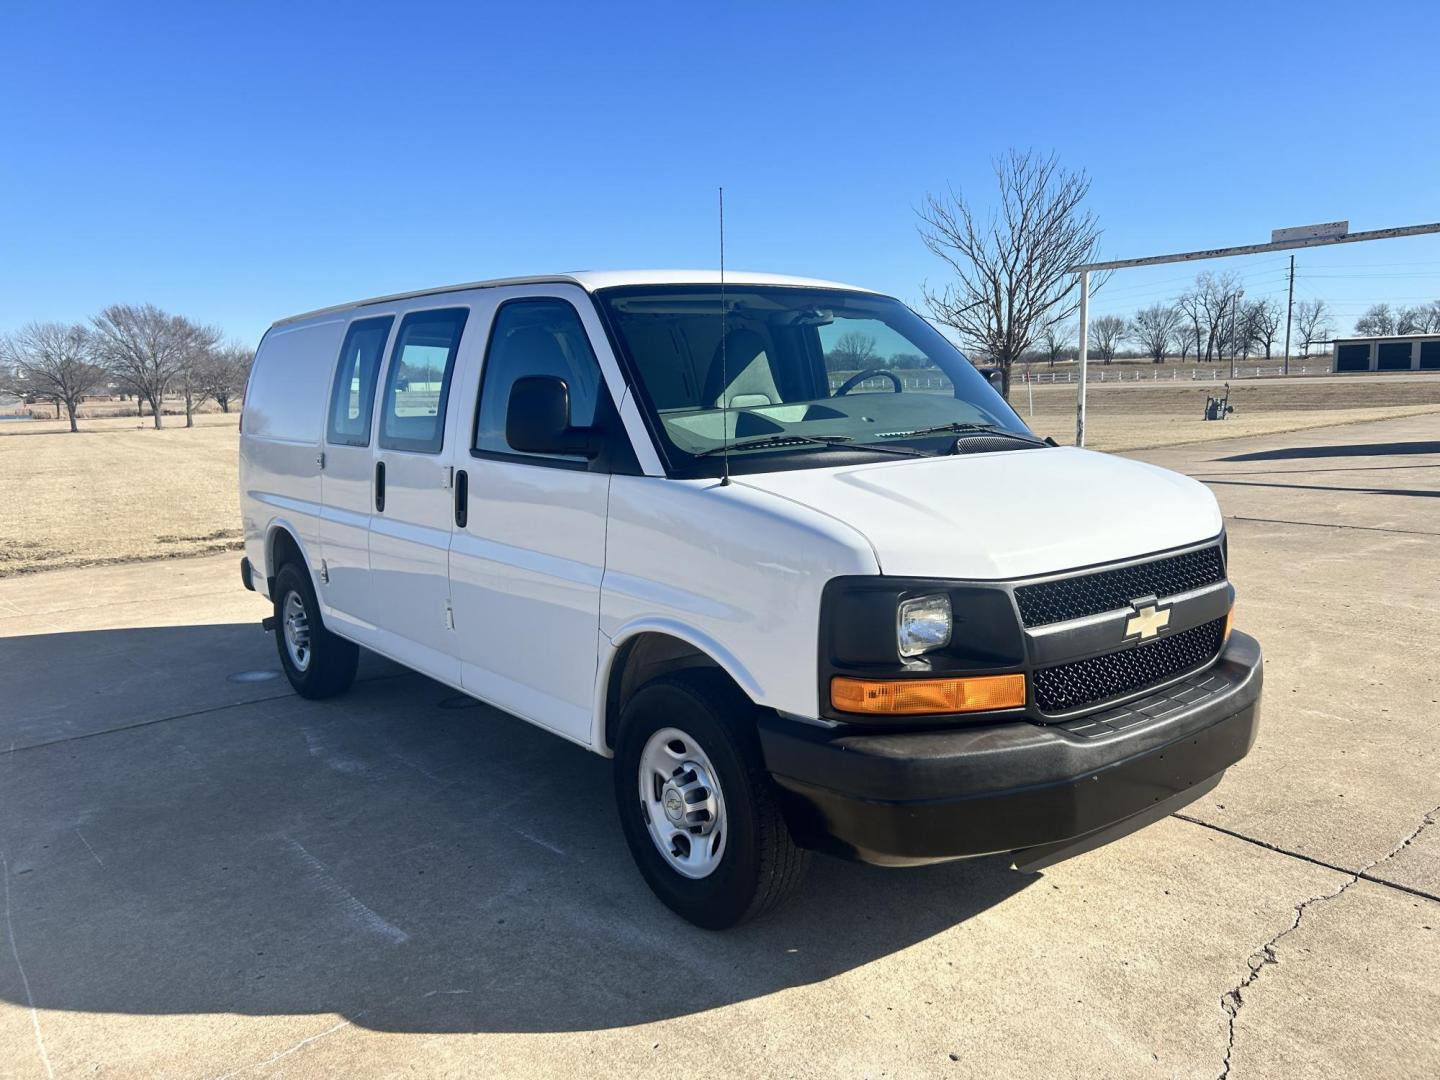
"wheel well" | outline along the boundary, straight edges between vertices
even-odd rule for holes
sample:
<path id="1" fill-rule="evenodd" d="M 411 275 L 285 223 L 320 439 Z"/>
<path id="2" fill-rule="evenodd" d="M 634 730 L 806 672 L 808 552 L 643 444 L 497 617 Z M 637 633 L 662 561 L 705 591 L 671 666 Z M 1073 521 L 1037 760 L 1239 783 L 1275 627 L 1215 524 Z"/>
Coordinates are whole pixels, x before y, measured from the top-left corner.
<path id="1" fill-rule="evenodd" d="M 607 748 L 614 749 L 620 711 L 630 695 L 641 686 L 655 678 L 682 669 L 704 667 L 720 669 L 720 665 L 704 652 L 684 640 L 659 632 L 645 632 L 627 640 L 612 665 L 607 686 L 604 739 Z"/>
<path id="2" fill-rule="evenodd" d="M 268 576 L 268 582 L 272 582 L 280 567 L 291 560 L 305 568 L 304 556 L 297 542 L 288 530 L 282 527 L 278 527 L 272 530 L 267 555 L 266 571 Z M 273 587 L 269 590 L 273 595 Z"/>

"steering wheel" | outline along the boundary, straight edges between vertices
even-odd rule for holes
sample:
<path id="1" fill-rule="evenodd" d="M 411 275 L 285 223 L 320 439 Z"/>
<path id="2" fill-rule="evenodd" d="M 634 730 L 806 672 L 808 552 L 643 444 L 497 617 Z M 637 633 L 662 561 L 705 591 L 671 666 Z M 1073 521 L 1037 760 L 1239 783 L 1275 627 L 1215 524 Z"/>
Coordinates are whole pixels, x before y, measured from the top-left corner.
<path id="1" fill-rule="evenodd" d="M 895 394 L 903 392 L 903 385 L 901 380 L 893 371 L 877 368 L 871 368 L 859 372 L 846 379 L 834 392 L 832 396 L 837 397 L 847 395 L 855 386 L 869 378 L 879 376 L 887 378 L 892 382 Z"/>

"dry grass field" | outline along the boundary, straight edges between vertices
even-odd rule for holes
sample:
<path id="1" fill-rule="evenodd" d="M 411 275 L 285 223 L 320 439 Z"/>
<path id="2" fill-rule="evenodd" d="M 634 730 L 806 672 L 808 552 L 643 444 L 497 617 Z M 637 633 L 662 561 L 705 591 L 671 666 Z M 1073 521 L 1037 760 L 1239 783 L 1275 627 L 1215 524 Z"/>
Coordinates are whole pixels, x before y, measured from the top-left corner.
<path id="1" fill-rule="evenodd" d="M 237 415 L 198 415 L 195 429 L 184 429 L 183 418 L 166 418 L 168 427 L 156 432 L 150 419 L 122 418 L 82 421 L 82 431 L 72 435 L 65 421 L 14 421 L 0 424 L 0 576 L 31 570 L 206 553 L 240 546 L 237 486 Z"/>
<path id="2" fill-rule="evenodd" d="M 41 569 L 189 555 L 240 548 L 237 488 L 237 416 L 208 413 L 197 416 L 195 429 L 184 429 L 183 418 L 167 417 L 164 431 L 132 416 L 82 421 L 82 432 L 70 435 L 64 421 L 20 421 L 0 423 L 0 576 Z M 1096 383 L 1091 385 L 1088 445 L 1101 450 L 1127 450 L 1278 432 L 1416 414 L 1433 414 L 1440 433 L 1440 376 L 1277 379 L 1236 382 L 1230 399 L 1237 412 L 1223 423 L 1201 421 L 1205 397 L 1218 389 L 1209 383 Z M 1015 387 L 1013 404 L 1035 430 L 1068 444 L 1074 436 L 1074 386 L 1036 386 L 1032 416 L 1025 386 Z"/>
<path id="3" fill-rule="evenodd" d="M 1124 451 L 1197 442 L 1220 438 L 1280 433 L 1330 425 L 1440 412 L 1440 375 L 1276 378 L 1232 382 L 1229 401 L 1235 412 L 1224 422 L 1206 422 L 1201 419 L 1207 397 L 1223 393 L 1223 384 L 1188 382 L 1091 383 L 1087 395 L 1087 445 L 1098 450 Z M 1068 444 L 1074 440 L 1075 387 L 1071 385 L 1035 385 L 1033 415 L 1026 386 L 1012 387 L 1011 403 L 1036 432 Z"/>

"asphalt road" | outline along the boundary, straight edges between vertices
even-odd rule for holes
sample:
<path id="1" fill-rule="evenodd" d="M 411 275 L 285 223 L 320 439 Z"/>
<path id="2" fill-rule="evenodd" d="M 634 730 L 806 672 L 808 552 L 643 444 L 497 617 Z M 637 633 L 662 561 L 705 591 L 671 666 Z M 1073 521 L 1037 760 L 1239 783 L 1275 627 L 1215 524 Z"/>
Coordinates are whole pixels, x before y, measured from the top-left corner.
<path id="1" fill-rule="evenodd" d="M 771 918 L 724 935 L 696 931 L 661 908 L 634 872 L 614 818 L 607 762 L 372 657 L 349 696 L 321 704 L 295 698 L 278 674 L 262 601 L 240 589 L 234 555 L 28 575 L 0 580 L 0 1076 L 351 1076 L 430 1075 L 1290 1077 L 1440 1075 L 1440 507 L 1440 421 L 1425 417 L 1142 453 L 1211 483 L 1227 513 L 1240 626 L 1262 639 L 1268 666 L 1260 743 L 1209 798 L 1143 832 L 1029 878 L 993 859 L 890 872 L 819 859 L 799 900 Z"/>

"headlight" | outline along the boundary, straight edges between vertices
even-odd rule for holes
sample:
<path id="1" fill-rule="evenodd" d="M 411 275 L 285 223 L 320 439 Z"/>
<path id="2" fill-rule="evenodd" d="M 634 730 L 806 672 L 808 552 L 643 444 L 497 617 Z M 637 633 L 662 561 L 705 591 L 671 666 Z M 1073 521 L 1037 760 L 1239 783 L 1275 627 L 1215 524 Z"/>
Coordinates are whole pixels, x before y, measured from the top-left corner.
<path id="1" fill-rule="evenodd" d="M 944 647 L 950 643 L 952 630 L 952 614 L 949 596 L 945 594 L 935 594 L 902 601 L 898 606 L 897 625 L 897 641 L 899 654 L 903 657 L 912 657 Z"/>

